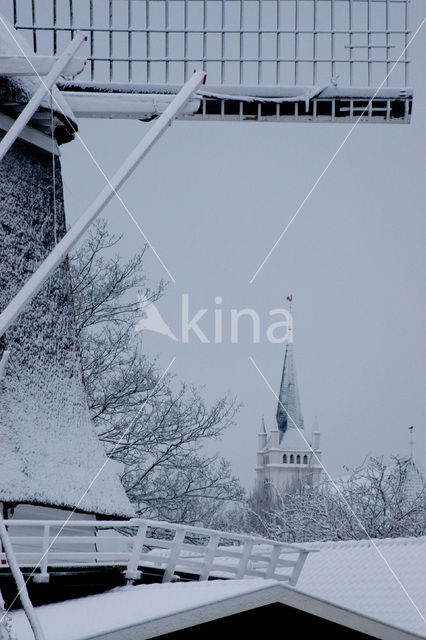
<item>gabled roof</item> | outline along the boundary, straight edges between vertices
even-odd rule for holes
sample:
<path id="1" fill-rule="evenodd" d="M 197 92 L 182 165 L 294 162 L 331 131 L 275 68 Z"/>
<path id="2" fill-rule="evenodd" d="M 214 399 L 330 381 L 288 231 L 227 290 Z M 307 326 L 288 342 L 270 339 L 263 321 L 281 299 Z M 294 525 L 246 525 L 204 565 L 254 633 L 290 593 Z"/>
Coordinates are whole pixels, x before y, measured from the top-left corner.
<path id="1" fill-rule="evenodd" d="M 319 553 L 309 553 L 297 585 L 297 590 L 320 597 L 328 601 L 381 620 L 388 624 L 402 627 L 411 632 L 426 636 L 426 535 L 424 537 L 312 543 L 304 546 L 319 549 Z"/>
<path id="2" fill-rule="evenodd" d="M 221 580 L 200 582 L 157 584 L 120 588 L 100 595 L 39 607 L 37 612 L 47 640 L 57 640 L 60 634 L 61 640 L 127 640 L 134 638 L 139 640 L 155 637 L 275 603 L 280 603 L 304 612 L 367 634 L 371 636 L 388 640 L 415 640 L 425 636 L 410 633 L 400 627 L 388 625 L 375 617 L 369 617 L 326 601 L 321 597 L 311 596 L 273 580 L 247 579 L 243 580 Z M 23 611 L 12 612 L 12 628 L 21 640 L 33 640 L 32 633 Z M 299 637 L 303 637 L 302 629 Z"/>

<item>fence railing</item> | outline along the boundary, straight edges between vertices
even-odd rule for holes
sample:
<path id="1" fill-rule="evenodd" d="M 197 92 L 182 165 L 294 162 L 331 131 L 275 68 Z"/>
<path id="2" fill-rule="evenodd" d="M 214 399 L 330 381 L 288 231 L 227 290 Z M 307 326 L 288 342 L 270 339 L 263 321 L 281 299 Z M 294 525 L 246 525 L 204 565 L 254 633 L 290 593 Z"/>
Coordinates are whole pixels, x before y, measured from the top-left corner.
<path id="1" fill-rule="evenodd" d="M 49 582 L 49 570 L 57 568 L 114 566 L 122 568 L 125 578 L 130 582 L 140 579 L 144 569 L 155 568 L 163 571 L 163 582 L 171 581 L 178 572 L 189 574 L 193 579 L 206 580 L 213 578 L 241 579 L 247 577 L 273 578 L 295 586 L 309 551 L 302 546 L 268 540 L 262 538 L 152 520 L 133 519 L 128 521 L 95 521 L 13 520 L 5 521 L 16 557 L 21 568 L 35 569 L 33 579 L 37 582 Z M 7 560 L 3 550 L 0 554 L 0 567 L 7 567 Z"/>

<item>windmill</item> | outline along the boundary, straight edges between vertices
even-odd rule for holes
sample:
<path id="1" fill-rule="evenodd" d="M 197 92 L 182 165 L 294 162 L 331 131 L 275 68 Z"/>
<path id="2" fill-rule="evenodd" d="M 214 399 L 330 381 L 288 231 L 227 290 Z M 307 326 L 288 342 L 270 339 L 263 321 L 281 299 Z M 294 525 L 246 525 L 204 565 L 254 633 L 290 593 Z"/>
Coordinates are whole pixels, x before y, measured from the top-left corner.
<path id="1" fill-rule="evenodd" d="M 126 518 L 133 513 L 112 466 L 105 467 L 95 483 L 91 482 L 105 458 L 93 430 L 87 408 L 73 317 L 67 254 L 174 119 L 246 122 L 314 122 L 410 123 L 412 96 L 408 80 L 408 0 L 0 0 L 0 128 L 5 134 L 0 146 L 0 193 L 3 200 L 0 222 L 2 260 L 0 266 L 0 351 L 5 352 L 0 397 L 0 433 L 3 461 L 0 470 L 0 496 L 7 516 L 44 519 L 75 511 L 83 516 Z M 66 232 L 58 145 L 73 141 L 80 118 L 109 118 L 131 118 L 152 123 L 139 144 L 79 220 Z"/>

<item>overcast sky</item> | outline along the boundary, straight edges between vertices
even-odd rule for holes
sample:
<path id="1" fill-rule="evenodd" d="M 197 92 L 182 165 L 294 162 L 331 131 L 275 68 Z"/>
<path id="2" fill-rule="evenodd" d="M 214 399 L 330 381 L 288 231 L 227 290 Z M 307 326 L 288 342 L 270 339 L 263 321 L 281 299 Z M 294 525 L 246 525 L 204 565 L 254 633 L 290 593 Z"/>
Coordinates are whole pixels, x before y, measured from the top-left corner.
<path id="1" fill-rule="evenodd" d="M 253 484 L 258 429 L 263 414 L 268 428 L 275 428 L 276 400 L 249 360 L 251 355 L 277 394 L 285 346 L 268 343 L 263 335 L 259 344 L 252 344 L 248 321 L 237 345 L 229 342 L 229 309 L 253 308 L 261 315 L 263 333 L 267 327 L 269 310 L 282 306 L 289 292 L 294 295 L 295 355 L 303 413 L 308 434 L 316 414 L 322 434 L 323 461 L 332 475 L 339 475 L 344 465 L 355 466 L 368 455 L 408 454 L 408 426 L 415 425 L 415 460 L 426 467 L 425 380 L 425 165 L 426 97 L 424 74 L 426 27 L 412 46 L 411 82 L 415 95 L 412 125 L 359 125 L 253 283 L 250 279 L 351 127 L 343 124 L 237 123 L 175 122 L 123 189 L 121 195 L 175 279 L 157 306 L 174 332 L 180 333 L 181 293 L 189 293 L 190 311 L 209 308 L 200 325 L 213 342 L 202 345 L 194 335 L 186 345 L 147 331 L 144 340 L 146 353 L 157 356 L 164 369 L 176 355 L 172 371 L 185 380 L 203 386 L 208 401 L 228 393 L 243 404 L 235 425 L 215 447 L 227 458 L 246 486 Z M 79 121 L 81 135 L 108 175 L 112 174 L 150 125 L 133 121 Z M 101 175 L 78 140 L 61 148 L 68 220 L 74 221 L 104 184 Z M 126 259 L 145 243 L 119 203 L 113 200 L 105 213 L 112 230 L 125 234 L 119 250 Z M 213 344 L 214 297 L 223 297 L 224 344 Z M 151 250 L 145 261 L 150 284 L 168 277 Z M 421 22 L 424 3 L 413 2 L 413 24 Z"/>

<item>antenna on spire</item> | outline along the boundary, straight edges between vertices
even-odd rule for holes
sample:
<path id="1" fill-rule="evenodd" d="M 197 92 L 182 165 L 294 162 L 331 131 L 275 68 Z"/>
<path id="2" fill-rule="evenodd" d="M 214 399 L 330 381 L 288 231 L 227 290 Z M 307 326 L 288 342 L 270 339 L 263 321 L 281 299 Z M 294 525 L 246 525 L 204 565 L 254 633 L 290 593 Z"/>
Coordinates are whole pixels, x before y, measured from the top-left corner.
<path id="1" fill-rule="evenodd" d="M 410 426 L 409 429 L 410 437 L 409 441 L 410 447 L 410 459 L 413 460 L 413 456 L 414 446 L 415 443 L 413 438 L 414 426 Z"/>
<path id="2" fill-rule="evenodd" d="M 288 321 L 287 338 L 288 343 L 292 343 L 293 341 L 293 327 L 292 312 L 292 308 L 293 294 L 289 294 L 288 296 L 287 294 L 286 300 L 289 304 L 289 317 Z"/>

